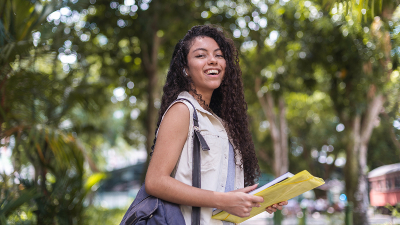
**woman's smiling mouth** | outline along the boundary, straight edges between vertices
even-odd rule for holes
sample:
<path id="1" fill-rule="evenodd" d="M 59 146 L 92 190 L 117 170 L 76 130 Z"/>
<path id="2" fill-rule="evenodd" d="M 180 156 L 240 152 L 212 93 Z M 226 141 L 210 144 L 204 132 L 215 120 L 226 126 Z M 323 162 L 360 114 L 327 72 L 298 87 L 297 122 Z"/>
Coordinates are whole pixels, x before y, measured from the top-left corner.
<path id="1" fill-rule="evenodd" d="M 216 76 L 214 75 L 219 75 L 220 71 L 221 70 L 215 69 L 208 69 L 210 70 L 206 70 L 204 73 L 207 75 Z"/>

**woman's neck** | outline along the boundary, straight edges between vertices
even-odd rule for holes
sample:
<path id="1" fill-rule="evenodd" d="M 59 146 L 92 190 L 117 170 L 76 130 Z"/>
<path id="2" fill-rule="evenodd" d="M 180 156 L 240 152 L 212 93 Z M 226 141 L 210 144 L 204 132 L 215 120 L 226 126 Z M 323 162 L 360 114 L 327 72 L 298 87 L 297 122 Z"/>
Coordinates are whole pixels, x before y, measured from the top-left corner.
<path id="1" fill-rule="evenodd" d="M 211 100 L 212 94 L 208 93 L 205 93 L 207 94 L 197 92 L 198 95 L 197 95 L 192 91 L 188 92 L 195 98 L 204 109 L 209 111 L 210 110 L 209 105 Z M 201 99 L 200 97 L 199 95 L 201 95 Z"/>

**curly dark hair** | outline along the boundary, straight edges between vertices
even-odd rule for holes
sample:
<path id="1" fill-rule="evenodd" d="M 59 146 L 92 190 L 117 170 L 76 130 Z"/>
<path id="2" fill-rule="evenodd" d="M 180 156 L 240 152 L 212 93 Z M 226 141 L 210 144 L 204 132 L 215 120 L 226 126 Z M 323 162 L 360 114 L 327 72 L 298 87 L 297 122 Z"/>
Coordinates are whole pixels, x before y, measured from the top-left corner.
<path id="1" fill-rule="evenodd" d="M 175 47 L 164 87 L 157 126 L 158 130 L 163 115 L 169 106 L 178 96 L 183 91 L 194 93 L 205 107 L 212 110 L 213 112 L 225 121 L 228 134 L 241 155 L 242 156 L 241 165 L 244 170 L 244 180 L 245 186 L 253 185 L 260 174 L 257 157 L 255 153 L 254 146 L 248 126 L 247 105 L 245 101 L 239 61 L 238 52 L 232 40 L 226 36 L 221 28 L 209 25 L 201 25 L 192 27 L 183 38 L 179 41 Z M 183 69 L 186 68 L 188 63 L 187 56 L 194 40 L 199 37 L 209 37 L 215 40 L 219 46 L 226 61 L 226 66 L 224 78 L 220 86 L 214 90 L 209 106 L 206 105 L 201 95 L 196 92 L 190 76 L 185 76 Z"/>

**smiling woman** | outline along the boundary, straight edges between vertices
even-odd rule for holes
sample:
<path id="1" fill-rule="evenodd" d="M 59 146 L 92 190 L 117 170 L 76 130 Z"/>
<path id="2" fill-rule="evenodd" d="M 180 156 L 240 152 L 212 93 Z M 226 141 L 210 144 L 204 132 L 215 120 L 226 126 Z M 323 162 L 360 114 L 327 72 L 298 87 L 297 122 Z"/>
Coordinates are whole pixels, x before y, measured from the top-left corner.
<path id="1" fill-rule="evenodd" d="M 187 57 L 188 59 L 188 65 L 186 69 L 187 73 L 191 78 L 193 82 L 193 86 L 196 90 L 198 94 L 202 95 L 207 105 L 209 105 L 212 94 L 214 90 L 218 88 L 222 82 L 225 72 L 226 62 L 222 52 L 215 40 L 209 37 L 197 37 L 194 41 L 193 45 L 191 48 Z"/>
<path id="2" fill-rule="evenodd" d="M 211 26 L 194 26 L 175 47 L 165 85 L 160 110 L 152 156 L 146 176 L 145 185 L 147 193 L 163 200 L 178 204 L 186 224 L 232 224 L 227 222 L 213 219 L 211 217 L 214 209 L 220 209 L 241 217 L 249 217 L 252 207 L 259 207 L 264 198 L 246 193 L 258 187 L 254 183 L 259 173 L 259 169 L 248 125 L 238 53 L 231 39 L 227 38 L 221 29 Z M 200 152 L 201 188 L 192 187 L 193 153 L 193 133 L 195 129 L 204 139 L 210 150 Z M 265 209 L 271 213 L 288 203 L 284 202 L 279 205 Z M 201 207 L 199 219 L 195 219 L 199 214 L 192 214 L 192 207 Z M 193 120 L 198 124 L 195 128 Z"/>

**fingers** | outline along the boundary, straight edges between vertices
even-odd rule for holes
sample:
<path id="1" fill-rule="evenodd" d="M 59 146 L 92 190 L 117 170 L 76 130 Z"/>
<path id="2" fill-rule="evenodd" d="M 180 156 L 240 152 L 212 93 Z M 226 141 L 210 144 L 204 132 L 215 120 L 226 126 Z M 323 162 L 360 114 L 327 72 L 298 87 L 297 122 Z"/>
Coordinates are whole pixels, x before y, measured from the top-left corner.
<path id="1" fill-rule="evenodd" d="M 284 205 L 287 205 L 288 203 L 288 201 L 285 201 L 278 204 Z"/>
<path id="2" fill-rule="evenodd" d="M 289 203 L 286 201 L 282 202 L 279 203 L 275 204 L 274 204 L 266 208 L 266 211 L 271 214 L 272 213 L 276 212 L 278 210 L 282 210 L 284 205 L 286 205 Z"/>
<path id="3" fill-rule="evenodd" d="M 257 202 L 251 202 L 251 201 L 243 205 L 244 208 L 249 210 L 250 211 L 251 211 L 253 207 L 261 207 L 261 204 Z"/>
<path id="4" fill-rule="evenodd" d="M 252 212 L 253 207 L 261 207 L 261 204 L 258 202 L 250 201 L 244 205 L 244 207 L 242 217 L 246 217 L 250 216 L 251 210 Z M 258 198 L 254 199 L 256 200 L 259 201 L 261 200 Z M 258 196 L 253 196 L 255 197 L 260 197 Z M 261 199 L 262 200 L 263 202 L 263 199 Z"/>
<path id="5" fill-rule="evenodd" d="M 254 185 L 243 188 L 236 190 L 234 191 L 237 192 L 243 192 L 247 193 L 257 188 L 258 184 L 254 184 Z"/>
<path id="6" fill-rule="evenodd" d="M 249 203 L 253 204 L 252 207 L 258 207 L 260 206 L 259 202 L 260 203 L 264 202 L 264 198 L 260 196 L 256 196 L 245 193 L 241 193 L 240 195 L 242 199 L 243 200 L 247 202 L 251 202 Z"/>
<path id="7" fill-rule="evenodd" d="M 268 207 L 267 209 L 266 207 L 266 213 L 267 211 L 270 215 L 271 214 L 275 212 L 272 208 L 273 207 Z"/>
<path id="8" fill-rule="evenodd" d="M 241 215 L 238 216 L 242 218 L 249 217 L 250 216 L 250 212 L 245 212 L 247 213 L 244 213 Z"/>
<path id="9" fill-rule="evenodd" d="M 242 218 L 251 216 L 250 215 L 252 210 L 252 207 L 246 207 L 244 208 L 243 208 L 241 212 L 236 215 L 240 217 Z"/>
<path id="10" fill-rule="evenodd" d="M 271 206 L 270 206 L 266 208 L 266 211 L 270 214 L 271 214 L 277 211 L 277 209 L 275 207 Z"/>
<path id="11" fill-rule="evenodd" d="M 260 196 L 252 196 L 251 202 L 252 201 L 254 203 L 260 203 L 264 202 L 264 198 Z"/>

